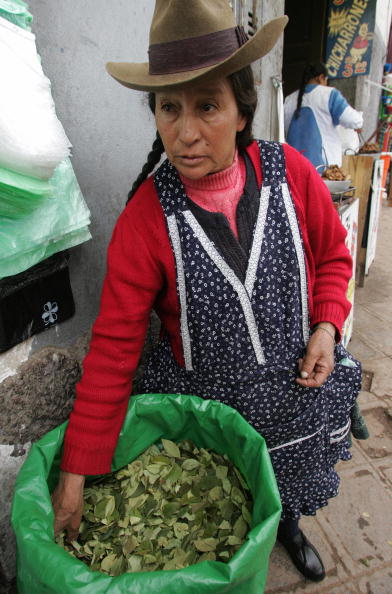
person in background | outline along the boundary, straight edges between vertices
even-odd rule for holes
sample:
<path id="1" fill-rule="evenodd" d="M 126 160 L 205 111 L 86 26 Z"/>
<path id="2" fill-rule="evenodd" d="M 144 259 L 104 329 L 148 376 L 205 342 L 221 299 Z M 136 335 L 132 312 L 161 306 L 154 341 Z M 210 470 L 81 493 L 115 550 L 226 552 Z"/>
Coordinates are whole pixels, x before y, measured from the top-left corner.
<path id="1" fill-rule="evenodd" d="M 327 67 L 321 63 L 307 65 L 304 71 L 300 89 L 292 93 L 285 99 L 284 106 L 285 133 L 287 142 L 303 154 L 316 168 L 322 165 L 342 165 L 342 146 L 340 136 L 337 128 L 339 125 L 361 132 L 363 121 L 362 113 L 352 108 L 338 90 L 328 86 Z M 320 167 L 319 173 L 323 172 Z"/>
<path id="2" fill-rule="evenodd" d="M 109 472 L 116 443 L 125 416 L 152 309 L 156 311 L 162 323 L 161 340 L 150 355 L 139 390 L 143 393 L 183 393 L 220 401 L 238 410 L 266 440 L 279 487 L 284 511 L 277 536 L 298 569 L 309 579 L 319 582 L 326 575 L 321 557 L 297 524 L 301 514 L 312 515 L 338 492 L 339 479 L 334 467 L 339 459 L 348 459 L 349 414 L 360 388 L 361 368 L 340 343 L 342 325 L 351 307 L 345 295 L 353 264 L 345 243 L 345 232 L 323 181 L 308 161 L 289 145 L 252 139 L 252 123 L 258 99 L 250 63 L 268 53 L 280 37 L 288 18 L 283 16 L 268 22 L 248 40 L 243 28 L 237 26 L 228 0 L 187 0 L 184 11 L 184 0 L 157 0 L 150 33 L 149 63 L 108 63 L 107 70 L 124 87 L 149 92 L 149 105 L 155 117 L 157 134 L 147 160 L 130 191 L 129 202 L 117 222 L 109 248 L 107 272 L 100 309 L 64 441 L 60 481 L 52 497 L 55 516 L 55 533 L 65 528 L 70 539 L 77 536 L 83 505 L 84 476 Z M 167 158 L 154 170 L 164 152 Z"/>

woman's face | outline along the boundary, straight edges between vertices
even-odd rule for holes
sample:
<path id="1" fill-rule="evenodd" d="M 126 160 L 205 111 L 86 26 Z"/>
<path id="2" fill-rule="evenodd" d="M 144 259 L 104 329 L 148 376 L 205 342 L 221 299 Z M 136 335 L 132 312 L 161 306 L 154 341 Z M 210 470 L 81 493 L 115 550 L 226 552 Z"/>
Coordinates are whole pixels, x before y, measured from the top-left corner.
<path id="1" fill-rule="evenodd" d="M 240 114 L 230 82 L 225 77 L 208 82 L 199 83 L 189 88 L 156 93 L 156 101 L 155 116 L 157 128 L 163 142 L 168 159 L 182 175 L 192 179 L 199 179 L 209 174 L 217 172 L 227 168 L 232 164 L 235 150 L 236 133 L 243 130 L 246 124 L 246 117 Z"/>

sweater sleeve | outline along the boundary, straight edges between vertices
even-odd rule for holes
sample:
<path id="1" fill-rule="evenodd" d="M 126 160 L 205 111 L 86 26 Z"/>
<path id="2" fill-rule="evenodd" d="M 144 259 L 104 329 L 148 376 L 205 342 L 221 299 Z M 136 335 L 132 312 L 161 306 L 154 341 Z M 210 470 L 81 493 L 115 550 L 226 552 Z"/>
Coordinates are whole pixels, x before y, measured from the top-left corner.
<path id="1" fill-rule="evenodd" d="M 314 261 L 313 308 L 311 323 L 312 326 L 322 321 L 332 322 L 339 333 L 339 340 L 343 324 L 350 310 L 351 305 L 346 296 L 348 284 L 352 274 L 352 258 L 345 244 L 346 232 L 340 220 L 337 212 L 332 202 L 330 192 L 315 169 L 307 162 L 302 163 L 307 168 L 306 177 L 307 190 L 306 195 L 306 225 L 311 253 Z"/>
<path id="2" fill-rule="evenodd" d="M 329 190 L 316 170 L 308 160 L 291 146 L 284 144 L 284 148 L 288 183 L 293 197 L 299 222 L 301 227 L 307 263 L 310 313 L 310 322 L 311 326 L 323 321 L 330 322 L 334 325 L 340 338 L 342 326 L 350 310 L 351 305 L 346 296 L 348 283 L 352 275 L 352 258 L 345 244 L 346 233 L 333 204 Z"/>
<path id="3" fill-rule="evenodd" d="M 132 381 L 142 350 L 149 321 L 149 315 L 157 294 L 163 285 L 163 275 L 159 265 L 150 252 L 142 235 L 137 230 L 146 225 L 145 221 L 136 221 L 132 216 L 132 202 L 117 221 L 108 251 L 107 271 L 104 283 L 99 314 L 94 324 L 90 348 L 83 364 L 83 376 L 76 389 L 76 398 L 65 437 L 61 469 L 78 474 L 99 474 L 109 472 L 114 451 L 126 411 L 131 391 Z"/>

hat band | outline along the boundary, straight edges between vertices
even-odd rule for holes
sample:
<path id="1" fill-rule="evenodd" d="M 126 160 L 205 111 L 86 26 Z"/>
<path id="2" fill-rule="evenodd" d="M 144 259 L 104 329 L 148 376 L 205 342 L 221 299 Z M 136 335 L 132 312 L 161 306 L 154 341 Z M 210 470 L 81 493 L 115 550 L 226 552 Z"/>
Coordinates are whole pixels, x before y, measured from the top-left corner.
<path id="1" fill-rule="evenodd" d="M 242 26 L 223 30 L 201 36 L 188 38 L 169 42 L 150 45 L 149 50 L 149 75 L 163 75 L 199 69 L 216 64 L 224 60 L 241 47 L 248 39 L 248 38 Z"/>

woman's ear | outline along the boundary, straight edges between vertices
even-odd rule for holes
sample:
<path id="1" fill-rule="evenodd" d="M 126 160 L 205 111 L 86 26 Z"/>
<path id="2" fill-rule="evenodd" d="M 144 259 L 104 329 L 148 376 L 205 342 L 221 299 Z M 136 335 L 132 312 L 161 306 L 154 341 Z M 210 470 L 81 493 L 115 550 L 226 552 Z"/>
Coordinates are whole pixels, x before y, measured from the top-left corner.
<path id="1" fill-rule="evenodd" d="M 327 86 L 328 82 L 328 79 L 326 75 L 322 74 L 321 73 L 318 77 L 319 84 L 325 86 Z"/>
<path id="2" fill-rule="evenodd" d="M 240 113 L 239 113 L 238 117 L 237 128 L 237 132 L 242 132 L 245 127 L 247 123 L 247 119 L 246 116 Z"/>

